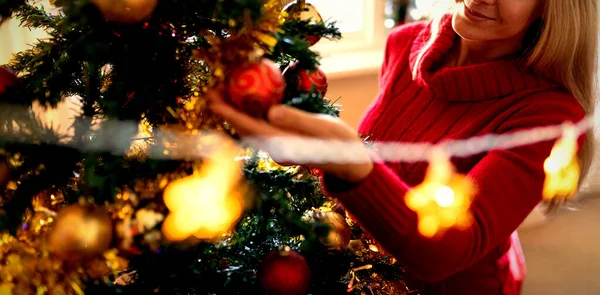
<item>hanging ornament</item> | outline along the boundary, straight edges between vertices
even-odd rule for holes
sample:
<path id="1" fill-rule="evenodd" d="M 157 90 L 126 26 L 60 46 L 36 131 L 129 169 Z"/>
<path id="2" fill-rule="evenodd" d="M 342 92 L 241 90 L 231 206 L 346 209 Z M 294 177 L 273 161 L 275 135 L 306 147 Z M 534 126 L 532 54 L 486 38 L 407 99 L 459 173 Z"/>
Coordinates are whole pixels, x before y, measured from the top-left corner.
<path id="1" fill-rule="evenodd" d="M 110 277 L 108 276 L 112 275 L 112 271 L 110 267 L 105 260 L 101 260 L 99 259 L 97 260 L 93 260 L 89 263 L 85 265 L 85 269 L 86 273 L 90 278 L 95 280 L 99 280 L 105 277 Z"/>
<path id="2" fill-rule="evenodd" d="M 126 24 L 138 23 L 150 17 L 157 5 L 158 0 L 91 0 L 98 8 L 107 21 Z"/>
<path id="3" fill-rule="evenodd" d="M 327 91 L 328 83 L 327 78 L 324 72 L 318 68 L 312 71 L 302 68 L 297 62 L 288 66 L 283 73 L 284 78 L 286 82 L 286 87 L 288 91 L 293 93 L 302 92 L 311 92 L 313 89 L 324 97 Z"/>
<path id="4" fill-rule="evenodd" d="M 60 210 L 47 236 L 48 250 L 65 261 L 77 263 L 101 254 L 105 251 L 109 249 L 112 237 L 112 225 L 108 214 L 103 208 L 91 206 L 77 205 L 71 205 Z"/>
<path id="5" fill-rule="evenodd" d="M 472 181 L 463 175 L 456 173 L 448 156 L 439 149 L 433 152 L 424 181 L 407 193 L 405 200 L 408 207 L 417 213 L 418 217 L 418 230 L 422 236 L 431 238 L 451 227 L 463 228 L 470 225 L 472 219 L 469 209 L 475 189 Z"/>
<path id="6" fill-rule="evenodd" d="M 346 250 L 350 242 L 351 236 L 351 230 L 348 224 L 345 219 L 341 214 L 331 211 L 320 212 L 314 213 L 314 217 L 315 221 L 326 224 L 331 227 L 327 235 L 327 236 L 321 238 L 321 242 L 329 248 L 344 251 Z"/>
<path id="7" fill-rule="evenodd" d="M 284 7 L 284 11 L 288 16 L 289 18 L 301 21 L 306 21 L 310 23 L 308 24 L 315 25 L 321 23 L 323 23 L 323 19 L 318 11 L 315 6 L 302 0 L 298 0 L 289 4 Z M 317 35 L 307 35 L 303 37 L 310 46 L 313 46 L 321 40 L 321 36 Z"/>
<path id="8" fill-rule="evenodd" d="M 0 155 L 0 192 L 5 189 L 10 180 L 11 169 L 10 164 L 5 156 Z"/>
<path id="9" fill-rule="evenodd" d="M 310 172 L 315 176 L 319 177 L 323 176 L 323 171 L 319 169 L 315 168 L 310 168 Z"/>
<path id="10" fill-rule="evenodd" d="M 9 88 L 17 84 L 18 80 L 18 78 L 14 71 L 13 72 L 10 68 L 4 67 L 0 67 L 0 94 L 3 94 Z"/>
<path id="11" fill-rule="evenodd" d="M 253 116 L 258 117 L 263 117 L 271 106 L 282 103 L 285 89 L 285 82 L 279 69 L 272 61 L 266 58 L 262 58 L 257 62 L 249 63 L 233 70 L 230 76 L 228 84 L 228 94 L 232 104 L 239 109 Z"/>
<path id="12" fill-rule="evenodd" d="M 286 246 L 281 249 L 270 252 L 263 260 L 258 271 L 258 278 L 263 288 L 267 295 L 303 295 L 307 294 L 309 288 L 311 272 L 308 264 L 302 255 Z"/>
<path id="13" fill-rule="evenodd" d="M 578 186 L 580 171 L 577 156 L 577 135 L 575 127 L 570 124 L 564 127 L 562 137 L 558 139 L 553 148 L 550 155 L 545 161 L 543 166 L 546 174 L 543 190 L 543 198 L 547 200 L 555 198 L 559 198 L 564 199 L 573 196 Z"/>

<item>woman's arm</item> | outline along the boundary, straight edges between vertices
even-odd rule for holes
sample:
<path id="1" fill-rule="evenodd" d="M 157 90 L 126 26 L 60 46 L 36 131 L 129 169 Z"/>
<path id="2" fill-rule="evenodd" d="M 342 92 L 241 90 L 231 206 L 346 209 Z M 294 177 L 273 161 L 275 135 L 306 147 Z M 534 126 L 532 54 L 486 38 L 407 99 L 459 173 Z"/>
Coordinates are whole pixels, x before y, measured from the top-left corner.
<path id="1" fill-rule="evenodd" d="M 360 224 L 389 252 L 415 274 L 426 280 L 434 281 L 443 279 L 473 264 L 510 236 L 527 216 L 541 200 L 544 179 L 543 162 L 550 154 L 554 141 L 548 141 L 506 150 L 492 150 L 468 173 L 468 177 L 476 184 L 478 191 L 472 204 L 471 211 L 474 217 L 474 223 L 466 230 L 450 229 L 440 239 L 434 240 L 420 236 L 417 230 L 417 215 L 407 207 L 404 201 L 405 194 L 410 189 L 386 164 L 378 163 L 366 178 L 350 190 L 343 192 L 336 192 L 338 182 L 332 181 L 330 176 L 324 176 L 323 183 L 327 193 L 339 199 Z M 553 93 L 543 99 L 550 103 L 536 103 L 523 108 L 503 125 L 500 133 L 507 133 L 541 126 L 559 124 L 565 121 L 579 122 L 584 116 L 583 111 L 571 96 Z M 579 141 L 580 147 L 585 137 L 581 136 Z"/>

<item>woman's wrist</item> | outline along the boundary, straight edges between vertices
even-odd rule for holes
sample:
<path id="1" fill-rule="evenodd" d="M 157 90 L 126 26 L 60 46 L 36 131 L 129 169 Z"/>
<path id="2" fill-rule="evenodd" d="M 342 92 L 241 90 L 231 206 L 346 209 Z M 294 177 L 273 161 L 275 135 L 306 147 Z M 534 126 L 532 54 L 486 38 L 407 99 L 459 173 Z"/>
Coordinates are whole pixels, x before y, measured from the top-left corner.
<path id="1" fill-rule="evenodd" d="M 364 164 L 358 164 L 347 167 L 339 172 L 335 176 L 347 182 L 352 183 L 359 183 L 367 177 L 372 171 L 374 166 L 373 162 L 369 162 Z"/>

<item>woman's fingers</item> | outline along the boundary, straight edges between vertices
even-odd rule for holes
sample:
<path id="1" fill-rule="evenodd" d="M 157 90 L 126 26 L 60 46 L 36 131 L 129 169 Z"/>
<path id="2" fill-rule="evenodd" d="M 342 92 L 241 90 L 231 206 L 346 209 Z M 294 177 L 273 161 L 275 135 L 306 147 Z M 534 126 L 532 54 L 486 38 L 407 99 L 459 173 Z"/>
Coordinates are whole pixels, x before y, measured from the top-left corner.
<path id="1" fill-rule="evenodd" d="M 356 181 L 363 178 L 372 168 L 372 164 L 366 148 L 354 131 L 338 119 L 327 115 L 318 115 L 305 112 L 288 106 L 280 105 L 272 107 L 268 114 L 269 122 L 256 118 L 244 113 L 225 103 L 222 94 L 216 93 L 207 93 L 207 99 L 213 112 L 220 116 L 234 128 L 247 143 L 269 153 L 274 160 L 282 165 L 307 165 L 333 174 L 350 181 Z"/>
<path id="2" fill-rule="evenodd" d="M 282 135 L 284 132 L 262 120 L 257 119 L 237 110 L 225 103 L 218 102 L 211 104 L 210 109 L 216 114 L 222 117 L 226 121 L 242 136 L 269 136 Z"/>
<path id="3" fill-rule="evenodd" d="M 223 95 L 220 91 L 214 90 L 210 90 L 205 93 L 204 97 L 209 103 L 210 104 L 225 103 L 225 99 Z"/>

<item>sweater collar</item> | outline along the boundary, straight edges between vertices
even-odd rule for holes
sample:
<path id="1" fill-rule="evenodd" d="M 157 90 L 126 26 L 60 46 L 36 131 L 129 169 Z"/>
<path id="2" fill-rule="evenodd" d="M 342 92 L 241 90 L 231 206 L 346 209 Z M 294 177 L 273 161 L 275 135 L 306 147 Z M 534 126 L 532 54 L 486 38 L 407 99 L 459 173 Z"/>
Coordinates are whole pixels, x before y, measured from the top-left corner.
<path id="1" fill-rule="evenodd" d="M 414 80 L 422 86 L 429 88 L 435 96 L 454 101 L 474 101 L 498 98 L 507 96 L 519 91 L 527 89 L 550 86 L 552 83 L 534 74 L 529 70 L 524 70 L 518 65 L 516 60 L 502 60 L 466 66 L 444 68 L 434 72 L 433 68 L 450 50 L 459 37 L 452 28 L 452 14 L 447 14 L 441 19 L 440 29 L 431 46 L 423 51 L 430 37 L 430 28 L 422 31 L 413 42 L 410 55 L 410 68 L 414 69 L 417 63 Z"/>

